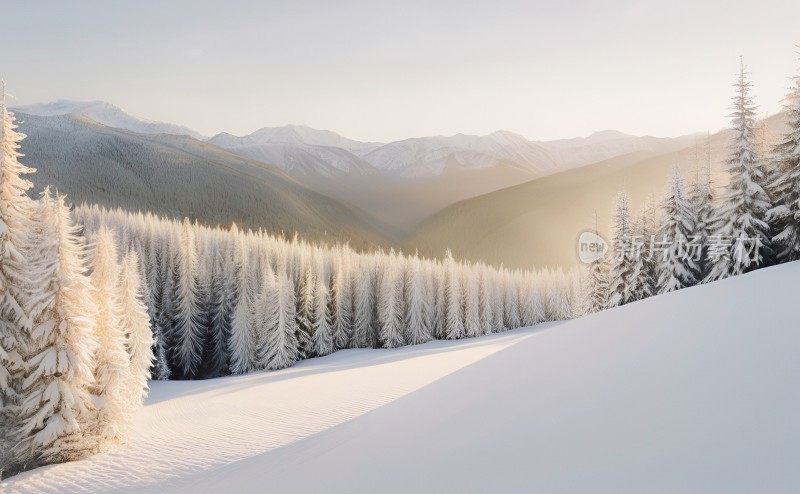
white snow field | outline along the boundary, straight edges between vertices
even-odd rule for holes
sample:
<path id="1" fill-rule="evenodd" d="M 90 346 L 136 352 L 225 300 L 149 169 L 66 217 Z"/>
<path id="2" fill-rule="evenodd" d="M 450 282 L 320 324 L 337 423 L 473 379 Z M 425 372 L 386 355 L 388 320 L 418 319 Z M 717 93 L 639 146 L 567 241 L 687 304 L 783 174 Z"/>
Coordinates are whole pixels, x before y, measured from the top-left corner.
<path id="1" fill-rule="evenodd" d="M 152 395 L 137 417 L 129 448 L 76 463 L 44 468 L 15 477 L 0 486 L 2 493 L 29 492 L 366 492 L 719 493 L 796 493 L 800 491 L 800 332 L 795 288 L 800 275 L 800 263 L 792 263 L 720 282 L 679 291 L 576 320 L 458 342 L 440 342 L 394 350 L 348 350 L 329 357 L 307 361 L 283 371 L 200 382 L 154 384 Z"/>

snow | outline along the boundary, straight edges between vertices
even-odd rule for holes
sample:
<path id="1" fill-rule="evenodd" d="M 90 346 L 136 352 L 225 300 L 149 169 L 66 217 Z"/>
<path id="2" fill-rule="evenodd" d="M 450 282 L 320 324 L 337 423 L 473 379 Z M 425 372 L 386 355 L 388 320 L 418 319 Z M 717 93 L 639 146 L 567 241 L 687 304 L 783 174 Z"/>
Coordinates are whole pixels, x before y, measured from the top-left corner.
<path id="1" fill-rule="evenodd" d="M 107 126 L 126 130 L 142 134 L 161 134 L 188 135 L 198 139 L 203 138 L 200 134 L 187 127 L 168 123 L 153 121 L 133 116 L 127 113 L 122 109 L 109 103 L 101 101 L 90 101 L 86 102 L 65 100 L 59 100 L 52 102 L 21 106 L 14 109 L 23 113 L 40 116 L 79 115 L 90 119 Z"/>
<path id="2" fill-rule="evenodd" d="M 800 263 L 792 263 L 659 296 L 576 320 L 456 342 L 435 342 L 393 350 L 348 350 L 323 358 L 305 361 L 287 370 L 200 382 L 154 382 L 152 394 L 136 418 L 129 449 L 22 474 L 0 485 L 2 492 L 262 492 L 359 492 L 628 492 L 779 493 L 800 492 L 800 394 L 800 360 L 793 288 L 800 273 Z"/>

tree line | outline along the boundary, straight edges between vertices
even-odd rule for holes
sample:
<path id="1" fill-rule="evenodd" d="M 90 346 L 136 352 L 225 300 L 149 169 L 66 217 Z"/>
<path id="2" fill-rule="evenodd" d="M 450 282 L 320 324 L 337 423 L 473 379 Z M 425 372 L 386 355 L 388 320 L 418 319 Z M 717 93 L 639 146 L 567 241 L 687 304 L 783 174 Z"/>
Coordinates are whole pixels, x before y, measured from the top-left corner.
<path id="1" fill-rule="evenodd" d="M 144 272 L 145 299 L 154 331 L 156 361 L 154 379 L 201 379 L 266 369 L 281 369 L 301 359 L 326 355 L 344 348 L 392 348 L 423 343 L 435 339 L 461 339 L 549 321 L 568 319 L 581 314 L 583 295 L 578 272 L 560 270 L 522 271 L 456 261 L 448 252 L 442 261 L 391 251 L 358 253 L 346 245 L 324 246 L 268 234 L 264 231 L 242 231 L 234 224 L 227 228 L 205 226 L 189 220 L 177 221 L 149 214 L 85 205 L 77 208 L 75 214 L 89 239 L 105 230 L 115 231 L 119 244 L 146 260 Z"/>
<path id="2" fill-rule="evenodd" d="M 638 216 L 632 215 L 629 199 L 624 189 L 617 195 L 612 212 L 612 232 L 614 255 L 601 258 L 589 266 L 587 312 L 593 312 L 643 299 L 653 295 L 725 278 L 776 264 L 800 259 L 800 77 L 795 78 L 784 103 L 788 126 L 775 145 L 770 145 L 759 133 L 754 101 L 750 93 L 752 85 L 742 62 L 734 87 L 732 126 L 724 168 L 730 179 L 722 188 L 715 187 L 710 167 L 710 151 L 706 152 L 705 163 L 698 163 L 697 178 L 690 187 L 686 186 L 678 168 L 674 169 L 664 197 L 658 206 L 649 199 Z"/>

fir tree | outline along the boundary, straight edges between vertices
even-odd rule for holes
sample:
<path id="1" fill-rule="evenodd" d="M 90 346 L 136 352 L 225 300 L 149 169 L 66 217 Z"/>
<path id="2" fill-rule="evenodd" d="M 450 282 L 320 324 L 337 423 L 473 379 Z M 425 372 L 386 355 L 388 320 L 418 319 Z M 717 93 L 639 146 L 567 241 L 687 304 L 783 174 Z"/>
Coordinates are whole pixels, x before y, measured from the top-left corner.
<path id="1" fill-rule="evenodd" d="M 26 194 L 32 183 L 23 177 L 36 171 L 20 163 L 19 143 L 25 136 L 17 131 L 16 118 L 6 107 L 6 88 L 3 80 L 0 104 L 0 128 L 2 132 L 0 139 L 0 418 L 7 424 L 15 413 L 13 409 L 18 402 L 18 394 L 24 368 L 20 350 L 28 346 L 28 336 L 33 325 L 27 306 L 27 300 L 34 288 L 31 268 L 28 257 L 32 233 L 31 219 L 33 212 L 33 204 Z M 9 450 L 5 445 L 1 444 L 3 450 Z"/>
<path id="2" fill-rule="evenodd" d="M 119 268 L 117 261 L 117 249 L 113 233 L 102 226 L 96 237 L 96 244 L 91 276 L 92 298 L 99 311 L 95 326 L 95 333 L 98 344 L 95 356 L 95 378 L 93 388 L 93 394 L 101 399 L 96 424 L 100 440 L 100 447 L 104 449 L 125 441 L 135 398 L 130 388 L 131 378 L 130 359 L 126 349 L 126 336 L 123 332 L 122 323 L 121 295 L 118 284 Z"/>
<path id="3" fill-rule="evenodd" d="M 91 453 L 96 446 L 88 429 L 94 417 L 94 409 L 89 392 L 93 379 L 93 353 L 98 345 L 94 333 L 97 308 L 92 302 L 90 281 L 87 276 L 84 250 L 62 196 L 53 201 L 46 189 L 41 202 L 39 223 L 42 227 L 41 234 L 37 240 L 41 253 L 35 271 L 41 274 L 42 290 L 30 301 L 35 326 L 31 334 L 35 347 L 26 362 L 26 372 L 22 387 L 21 413 L 23 420 L 17 435 L 19 457 L 34 464 L 44 464 L 75 460 Z"/>
<path id="4" fill-rule="evenodd" d="M 121 324 L 123 332 L 127 335 L 127 347 L 130 358 L 131 379 L 130 390 L 139 404 L 143 403 L 149 391 L 148 382 L 150 375 L 150 369 L 154 363 L 153 344 L 153 335 L 150 324 L 150 319 L 146 307 L 142 301 L 141 279 L 138 254 L 132 249 L 124 259 L 121 272 L 120 283 L 122 315 Z"/>
<path id="5" fill-rule="evenodd" d="M 768 196 L 762 185 L 765 180 L 755 147 L 754 138 L 755 116 L 756 108 L 750 95 L 751 86 L 742 62 L 737 82 L 732 116 L 733 136 L 729 149 L 730 153 L 726 163 L 726 169 L 730 175 L 730 182 L 726 188 L 716 215 L 714 225 L 714 233 L 717 238 L 729 241 L 733 245 L 729 251 L 715 259 L 709 257 L 713 264 L 708 275 L 708 280 L 714 280 L 751 271 L 763 265 L 764 258 L 771 255 L 769 226 L 766 222 L 766 213 L 771 207 Z M 760 249 L 756 243 L 760 243 Z"/>
<path id="6" fill-rule="evenodd" d="M 453 258 L 449 249 L 446 254 L 444 265 L 445 274 L 444 285 L 445 322 L 444 333 L 445 339 L 459 339 L 465 336 L 463 313 L 462 294 L 461 279 L 458 265 Z"/>
<path id="7" fill-rule="evenodd" d="M 171 339 L 174 346 L 173 361 L 173 368 L 178 371 L 183 378 L 194 378 L 201 364 L 205 333 L 204 335 L 200 312 L 199 289 L 197 283 L 197 275 L 198 265 L 194 232 L 189 219 L 185 218 L 183 223 L 180 239 L 180 245 L 176 253 L 174 279 L 173 313 L 171 331 Z"/>
<path id="8" fill-rule="evenodd" d="M 406 296 L 405 333 L 405 339 L 408 345 L 413 345 L 424 343 L 432 339 L 431 333 L 426 316 L 428 309 L 428 304 L 423 267 L 420 259 L 416 256 L 409 261 L 409 274 L 406 280 L 405 292 Z"/>
<path id="9" fill-rule="evenodd" d="M 587 279 L 588 285 L 587 289 L 586 310 L 589 314 L 601 311 L 608 307 L 609 299 L 609 285 L 610 265 L 607 253 L 601 256 L 589 265 Z M 595 211 L 594 225 L 595 243 L 599 245 L 600 239 L 597 229 L 597 215 Z M 632 277 L 636 277 L 635 268 Z"/>
<path id="10" fill-rule="evenodd" d="M 278 369 L 291 366 L 298 358 L 298 343 L 296 337 L 297 333 L 295 307 L 294 287 L 290 279 L 281 270 L 281 274 L 277 276 L 273 275 L 274 279 L 270 284 L 274 294 L 270 310 L 275 312 L 269 319 L 269 324 L 266 330 L 266 369 Z"/>
<path id="11" fill-rule="evenodd" d="M 403 346 L 405 342 L 403 331 L 403 320 L 404 312 L 402 303 L 403 289 L 403 278 L 396 257 L 392 254 L 383 273 L 378 300 L 378 314 L 380 322 L 380 331 L 379 338 L 384 348 L 393 348 Z"/>
<path id="12" fill-rule="evenodd" d="M 660 264 L 658 283 L 660 293 L 664 293 L 695 285 L 698 281 L 700 272 L 696 259 L 697 254 L 688 251 L 688 244 L 695 229 L 694 213 L 691 201 L 685 194 L 682 180 L 679 169 L 675 166 L 667 194 L 662 204 L 663 214 L 662 222 L 657 237 L 669 243 L 659 259 Z"/>
<path id="13" fill-rule="evenodd" d="M 769 212 L 769 218 L 772 226 L 773 238 L 777 252 L 777 257 L 780 262 L 788 262 L 800 259 L 800 76 L 793 78 L 793 85 L 791 91 L 786 98 L 785 110 L 788 122 L 787 130 L 773 150 L 777 174 L 770 187 L 774 202 L 774 206 Z"/>
<path id="14" fill-rule="evenodd" d="M 628 197 L 625 188 L 617 196 L 612 214 L 612 231 L 614 242 L 614 256 L 611 260 L 608 307 L 614 307 L 629 303 L 632 299 L 630 290 L 634 267 L 634 261 L 631 246 L 633 227 Z"/>

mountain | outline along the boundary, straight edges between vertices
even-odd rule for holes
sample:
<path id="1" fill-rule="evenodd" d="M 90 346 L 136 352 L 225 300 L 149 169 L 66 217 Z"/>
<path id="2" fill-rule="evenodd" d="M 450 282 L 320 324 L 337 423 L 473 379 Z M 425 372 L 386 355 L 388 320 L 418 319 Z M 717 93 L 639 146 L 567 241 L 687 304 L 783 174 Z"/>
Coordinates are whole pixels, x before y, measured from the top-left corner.
<path id="1" fill-rule="evenodd" d="M 223 132 L 207 140 L 207 146 L 228 150 L 228 155 L 272 165 L 286 172 L 286 177 L 353 210 L 366 214 L 380 229 L 393 237 L 421 238 L 426 251 L 441 255 L 446 246 L 415 234 L 423 221 L 457 202 L 585 166 L 638 153 L 659 156 L 692 146 L 693 136 L 671 139 L 631 136 L 615 131 L 602 131 L 587 137 L 537 143 L 510 131 L 498 131 L 486 136 L 464 135 L 413 138 L 389 143 L 360 142 L 330 131 L 314 129 L 303 125 L 289 125 L 281 127 L 268 127 L 240 137 Z M 194 136 L 193 145 L 198 146 L 198 134 L 185 127 L 143 120 L 127 114 L 119 108 L 104 102 L 75 102 L 63 101 L 20 107 L 19 112 L 42 116 L 75 116 L 94 121 L 106 128 L 116 128 L 132 132 L 156 141 L 179 135 Z M 408 248 L 416 248 L 416 244 L 408 242 Z"/>
<path id="2" fill-rule="evenodd" d="M 291 125 L 283 127 L 264 128 L 243 137 L 239 137 L 226 133 L 219 134 L 206 141 L 212 144 L 248 157 L 273 164 L 296 175 L 312 175 L 317 174 L 331 178 L 337 171 L 349 174 L 370 174 L 376 172 L 370 165 L 353 153 L 358 150 L 369 149 L 375 145 L 351 140 L 329 131 L 312 129 L 306 126 Z"/>
<path id="3" fill-rule="evenodd" d="M 794 493 L 800 485 L 800 398 L 800 365 L 794 301 L 800 263 L 791 263 L 659 296 L 571 321 L 551 323 L 466 340 L 433 342 L 394 349 L 352 349 L 300 362 L 289 369 L 202 381 L 153 381 L 149 398 L 133 419 L 130 445 L 120 450 L 24 473 L 0 483 L 0 490 L 16 493 L 207 492 L 261 492 L 266 485 L 276 492 L 296 492 L 299 478 L 306 492 L 389 493 L 495 492 L 524 493 Z M 353 474 L 352 465 L 370 465 Z"/>
<path id="4" fill-rule="evenodd" d="M 542 142 L 538 143 L 554 156 L 559 163 L 569 163 L 571 167 L 583 166 L 607 160 L 619 156 L 641 151 L 645 151 L 657 154 L 662 154 L 672 152 L 693 144 L 696 140 L 705 137 L 697 134 L 684 136 L 676 138 L 659 138 L 647 136 L 640 137 L 628 135 L 614 130 L 596 132 L 587 137 Z"/>
<path id="5" fill-rule="evenodd" d="M 440 175 L 449 170 L 459 170 L 484 169 L 504 165 L 516 168 L 533 176 L 553 170 L 561 166 L 548 151 L 519 135 L 506 131 L 499 131 L 487 136 L 476 136 L 460 134 L 448 137 L 429 137 L 408 139 L 383 145 L 362 154 L 364 159 L 378 169 L 398 177 L 413 178 Z"/>
<path id="6" fill-rule="evenodd" d="M 347 242 L 356 247 L 393 246 L 384 224 L 365 212 L 340 203 L 305 186 L 275 166 L 237 155 L 192 137 L 166 134 L 145 135 L 106 126 L 76 114 L 45 117 L 17 112 L 21 131 L 29 136 L 22 142 L 23 161 L 39 170 L 32 177 L 38 191 L 45 185 L 55 186 L 75 203 L 86 202 L 132 210 L 140 210 L 181 217 L 185 216 L 211 224 L 227 224 L 233 221 L 248 228 L 265 228 L 272 232 L 299 233 L 304 239 Z"/>
<path id="7" fill-rule="evenodd" d="M 132 116 L 120 108 L 106 102 L 98 101 L 83 102 L 64 100 L 59 100 L 54 102 L 21 106 L 13 110 L 30 115 L 43 116 L 78 115 L 86 117 L 105 126 L 127 130 L 142 134 L 160 134 L 187 135 L 199 139 L 204 139 L 200 134 L 187 127 L 166 123 L 147 120 Z"/>
<path id="8" fill-rule="evenodd" d="M 692 144 L 671 152 L 642 150 L 614 157 L 601 162 L 571 169 L 454 203 L 423 221 L 405 241 L 406 251 L 417 249 L 426 256 L 440 256 L 448 248 L 458 257 L 514 267 L 528 268 L 532 265 L 570 266 L 578 263 L 576 251 L 577 240 L 581 232 L 592 227 L 596 211 L 601 233 L 606 233 L 614 196 L 625 185 L 631 200 L 633 214 L 639 215 L 641 206 L 649 195 L 660 201 L 671 170 L 678 165 L 688 183 L 694 178 L 696 151 L 693 138 Z M 721 163 L 726 157 L 730 134 L 724 131 L 711 136 L 711 154 L 717 186 L 725 183 L 727 175 L 721 172 Z M 765 121 L 770 133 L 779 136 L 785 124 L 785 115 L 780 113 Z"/>

